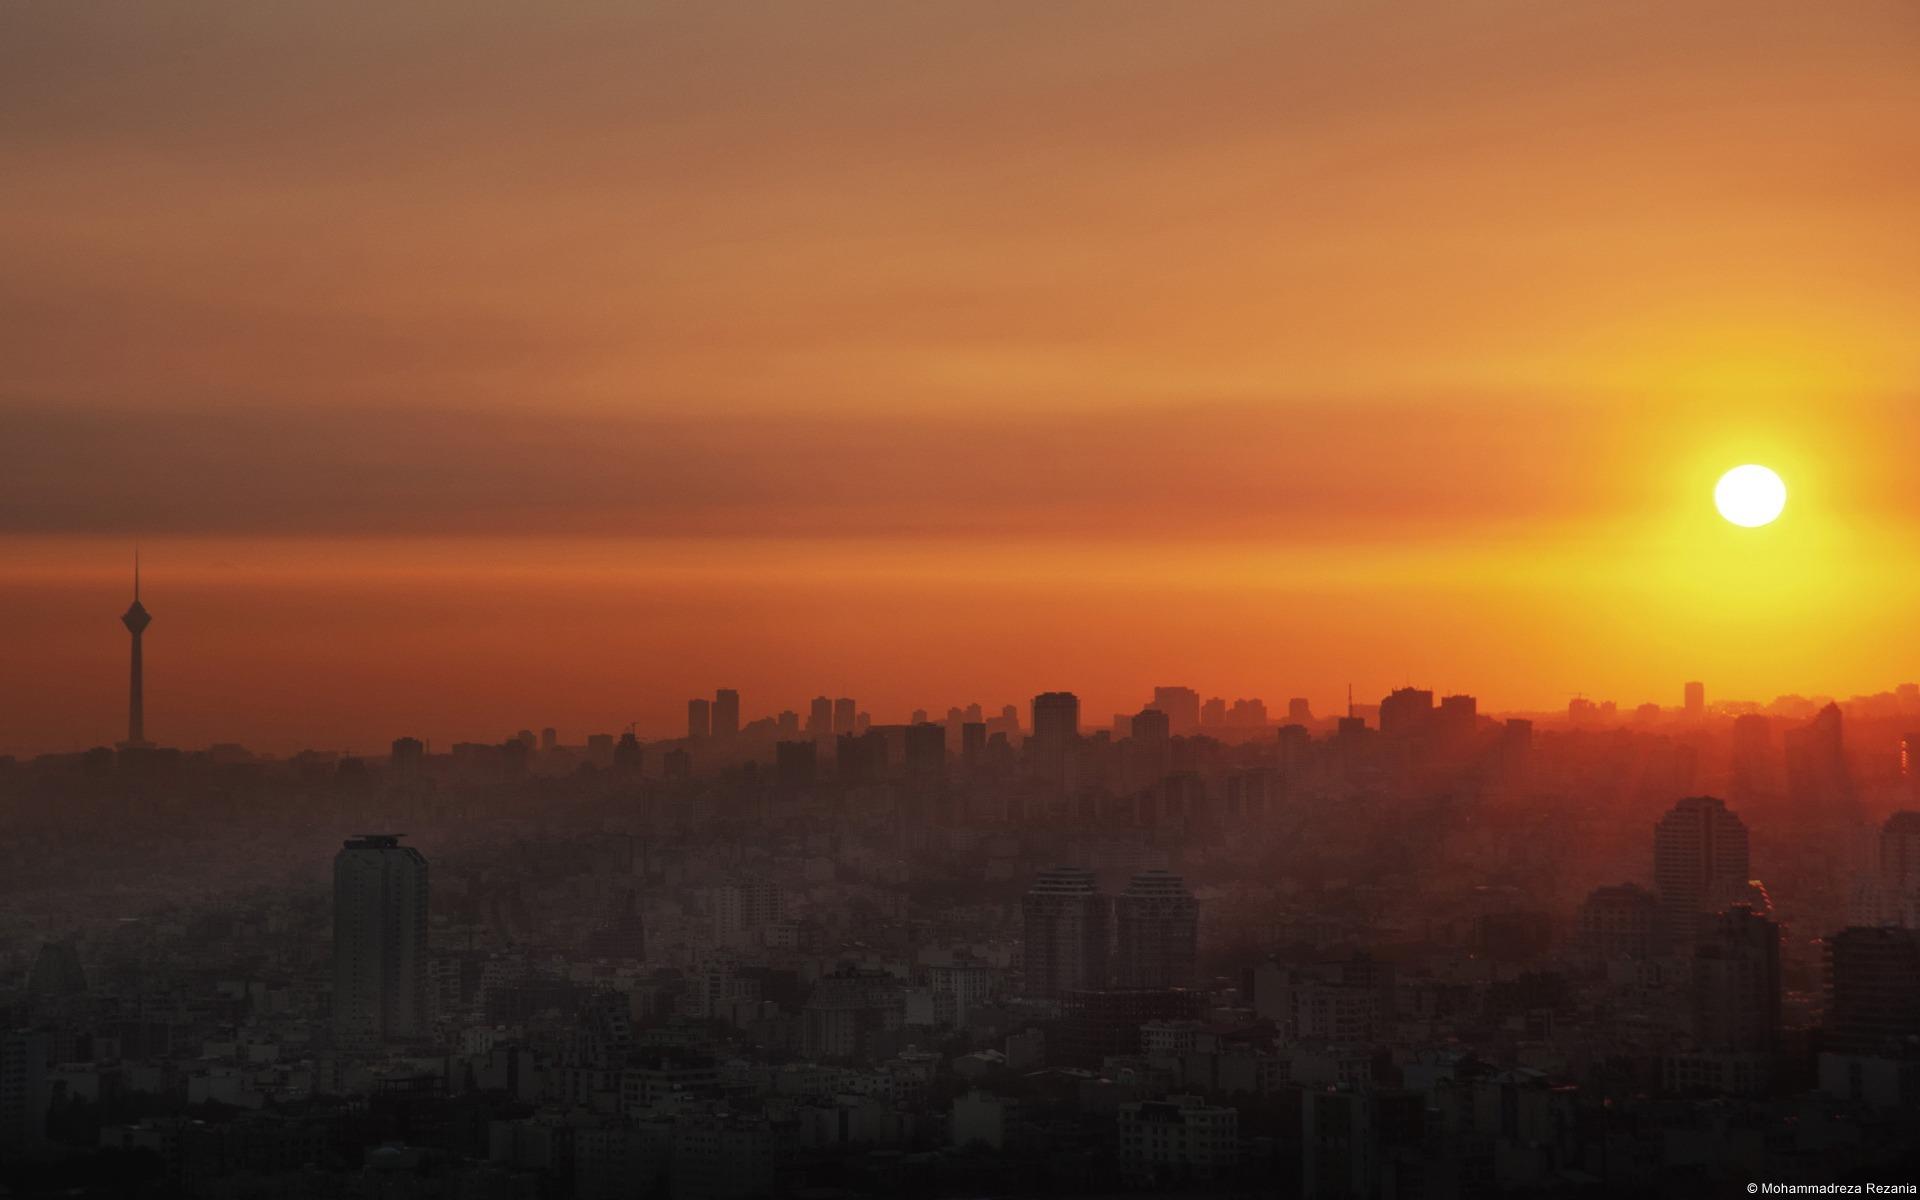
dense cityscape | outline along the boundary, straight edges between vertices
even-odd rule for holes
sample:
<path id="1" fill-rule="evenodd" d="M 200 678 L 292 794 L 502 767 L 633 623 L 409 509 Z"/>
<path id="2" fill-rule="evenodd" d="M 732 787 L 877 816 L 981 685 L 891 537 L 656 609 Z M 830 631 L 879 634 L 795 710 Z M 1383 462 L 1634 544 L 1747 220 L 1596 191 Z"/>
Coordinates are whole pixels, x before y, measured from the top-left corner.
<path id="1" fill-rule="evenodd" d="M 1137 712 L 1092 722 L 1066 690 L 991 709 L 975 702 L 883 723 L 845 696 L 753 718 L 732 688 L 689 701 L 683 737 L 540 732 L 436 748 L 402 735 L 383 757 L 162 748 L 147 737 L 141 646 L 151 616 L 135 594 L 127 738 L 115 747 L 0 762 L 4 863 L 0 1182 L 12 1195 L 710 1198 L 1172 1193 L 1333 1197 L 1696 1194 L 1744 1183 L 1910 1178 L 1920 1130 L 1920 687 L 1851 698 L 1709 703 L 1703 683 L 1686 683 L 1676 707 L 1572 701 L 1564 715 L 1494 719 L 1468 697 L 1408 687 L 1334 715 L 1159 686 Z"/>

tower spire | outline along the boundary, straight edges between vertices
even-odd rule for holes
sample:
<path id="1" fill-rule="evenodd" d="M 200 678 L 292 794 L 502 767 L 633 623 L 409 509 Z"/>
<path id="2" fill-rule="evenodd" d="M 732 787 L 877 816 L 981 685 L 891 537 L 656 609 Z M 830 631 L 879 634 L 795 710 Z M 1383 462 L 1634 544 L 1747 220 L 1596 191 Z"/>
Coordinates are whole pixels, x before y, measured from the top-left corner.
<path id="1" fill-rule="evenodd" d="M 140 749 L 150 746 L 144 735 L 143 670 L 142 637 L 152 618 L 139 599 L 139 549 L 136 542 L 134 558 L 134 599 L 121 619 L 131 637 L 128 719 L 128 739 L 121 745 L 127 748 Z"/>

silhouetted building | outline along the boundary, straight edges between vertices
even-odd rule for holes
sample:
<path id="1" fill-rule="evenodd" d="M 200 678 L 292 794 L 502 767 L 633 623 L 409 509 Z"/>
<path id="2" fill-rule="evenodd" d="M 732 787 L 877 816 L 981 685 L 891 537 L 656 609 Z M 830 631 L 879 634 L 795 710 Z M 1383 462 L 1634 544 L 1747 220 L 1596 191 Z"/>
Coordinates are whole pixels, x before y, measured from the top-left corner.
<path id="1" fill-rule="evenodd" d="M 702 698 L 689 699 L 687 706 L 687 738 L 691 740 L 703 740 L 712 735 L 712 705 L 709 700 Z"/>
<path id="2" fill-rule="evenodd" d="M 1920 930 L 1854 927 L 1827 938 L 1829 997 L 1823 1047 L 1838 1052 L 1908 1059 L 1920 1058 Z"/>
<path id="3" fill-rule="evenodd" d="M 1042 753 L 1060 751 L 1077 739 L 1079 728 L 1079 699 L 1071 692 L 1047 692 L 1035 696 L 1032 702 L 1032 729 L 1031 740 Z"/>
<path id="4" fill-rule="evenodd" d="M 1022 900 L 1024 994 L 1036 999 L 1055 999 L 1067 990 L 1105 987 L 1108 978 L 1110 927 L 1109 899 L 1099 891 L 1092 871 L 1062 866 L 1042 873 Z"/>
<path id="5" fill-rule="evenodd" d="M 51 1038 L 47 1033 L 33 1030 L 0 1031 L 0 1163 L 18 1164 L 40 1153 L 47 1143 L 47 1118 L 51 1097 L 47 1070 Z"/>
<path id="6" fill-rule="evenodd" d="M 1736 907 L 1708 918 L 1692 959 L 1693 1036 L 1700 1045 L 1716 1050 L 1757 1051 L 1774 1049 L 1778 1041 L 1781 1022 L 1780 926 L 1746 908 Z"/>
<path id="7" fill-rule="evenodd" d="M 1833 815 L 1844 810 L 1851 802 L 1851 791 L 1844 753 L 1842 712 L 1837 704 L 1829 703 L 1804 725 L 1786 732 L 1784 742 L 1789 794 L 1797 812 L 1810 815 Z"/>
<path id="8" fill-rule="evenodd" d="M 1200 695 L 1192 689 L 1179 686 L 1163 686 L 1154 688 L 1153 699 L 1149 707 L 1165 713 L 1169 719 L 1171 731 L 1175 736 L 1184 736 L 1197 730 L 1200 723 Z"/>
<path id="9" fill-rule="evenodd" d="M 1288 721 L 1300 725 L 1308 725 L 1314 720 L 1308 698 L 1296 697 L 1288 700 Z"/>
<path id="10" fill-rule="evenodd" d="M 776 745 L 776 778 L 780 787 L 788 791 L 810 789 L 815 783 L 817 767 L 817 744 L 811 740 L 783 741 Z"/>
<path id="11" fill-rule="evenodd" d="M 621 735 L 612 752 L 612 764 L 615 771 L 625 775 L 637 776 L 642 772 L 644 760 L 644 749 L 633 732 L 626 732 Z"/>
<path id="12" fill-rule="evenodd" d="M 1698 719 L 1705 716 L 1706 708 L 1704 682 L 1690 681 L 1684 685 L 1684 712 L 1690 718 Z"/>
<path id="13" fill-rule="evenodd" d="M 1382 735 L 1395 738 L 1407 738 L 1424 736 L 1429 732 L 1433 716 L 1433 692 L 1409 687 L 1395 690 L 1380 703 L 1379 728 Z"/>
<path id="14" fill-rule="evenodd" d="M 908 772 L 923 779 L 938 779 L 945 770 L 946 744 L 946 729 L 941 725 L 923 722 L 909 725 L 905 731 L 904 744 L 904 762 Z"/>
<path id="15" fill-rule="evenodd" d="M 1625 883 L 1593 889 L 1582 905 L 1578 917 L 1577 942 L 1582 952 L 1592 957 L 1605 960 L 1625 959 L 1642 960 L 1655 954 L 1660 908 L 1658 897 L 1636 884 Z"/>
<path id="16" fill-rule="evenodd" d="M 398 771 L 413 771 L 418 769 L 424 759 L 425 745 L 421 739 L 410 737 L 402 737 L 392 741 L 390 748 L 389 765 Z"/>
<path id="17" fill-rule="evenodd" d="M 1184 988 L 1193 986 L 1198 942 L 1199 904 L 1179 876 L 1159 869 L 1138 873 L 1114 903 L 1116 937 L 1115 980 L 1117 988 L 1142 989 Z"/>
<path id="18" fill-rule="evenodd" d="M 858 732 L 858 717 L 856 700 L 843 697 L 834 701 L 832 711 L 832 731 L 838 733 L 851 733 Z"/>
<path id="19" fill-rule="evenodd" d="M 817 735 L 825 735 L 833 732 L 833 703 L 828 697 L 821 696 L 813 699 L 810 704 L 806 728 L 807 733 Z"/>
<path id="20" fill-rule="evenodd" d="M 1108 1057 L 1142 1053 L 1142 1026 L 1151 1022 L 1187 1021 L 1197 1017 L 1200 997 L 1190 991 L 1174 989 L 1075 988 L 1059 992 L 1061 1012 L 1057 1041 L 1058 1058 L 1078 1066 L 1098 1066 Z"/>
<path id="21" fill-rule="evenodd" d="M 1734 894 L 1750 880 L 1748 836 L 1745 824 L 1716 797 L 1699 796 L 1682 799 L 1655 825 L 1653 874 L 1662 909 L 1665 943 L 1678 949 L 1695 943 L 1705 914 L 1713 897 Z"/>
<path id="22" fill-rule="evenodd" d="M 734 738 L 739 732 L 741 725 L 740 697 L 736 689 L 722 688 L 717 690 L 712 704 L 711 723 L 713 736 L 724 739 Z"/>
<path id="23" fill-rule="evenodd" d="M 987 741 L 987 728 L 984 721 L 971 720 L 963 722 L 961 729 L 961 757 L 964 762 L 975 763 L 984 753 Z"/>
<path id="24" fill-rule="evenodd" d="M 399 835 L 367 835 L 348 839 L 334 861 L 333 1021 L 336 1034 L 349 1042 L 417 1037 L 427 1031 L 427 983 L 428 865 L 417 849 L 400 845 Z"/>

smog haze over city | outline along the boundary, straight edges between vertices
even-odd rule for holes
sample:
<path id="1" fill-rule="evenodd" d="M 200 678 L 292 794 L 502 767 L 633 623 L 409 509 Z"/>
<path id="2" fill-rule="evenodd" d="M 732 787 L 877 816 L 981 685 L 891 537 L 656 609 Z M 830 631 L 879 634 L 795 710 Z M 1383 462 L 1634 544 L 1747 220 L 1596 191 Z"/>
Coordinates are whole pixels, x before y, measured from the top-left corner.
<path id="1" fill-rule="evenodd" d="M 1118 2 L 739 5 L 16 0 L 0 11 L 0 1196 L 490 1200 L 1181 1195 L 1352 1200 L 1920 1191 L 1920 483 L 1911 442 L 1920 381 L 1920 11 L 1910 3 Z"/>

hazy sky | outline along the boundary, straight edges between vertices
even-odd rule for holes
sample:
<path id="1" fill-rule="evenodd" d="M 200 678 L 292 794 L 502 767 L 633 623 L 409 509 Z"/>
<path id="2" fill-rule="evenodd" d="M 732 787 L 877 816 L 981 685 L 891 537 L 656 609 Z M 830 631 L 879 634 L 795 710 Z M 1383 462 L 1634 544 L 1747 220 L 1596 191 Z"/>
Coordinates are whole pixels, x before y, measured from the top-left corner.
<path id="1" fill-rule="evenodd" d="M 881 717 L 1068 686 L 1099 724 L 1161 683 L 1331 706 L 1350 680 L 1369 699 L 1404 681 L 1480 694 L 1488 707 L 1559 707 L 1571 693 L 1676 703 L 1683 678 L 1706 678 L 1711 696 L 1876 690 L 1920 673 L 1912 610 L 1919 575 L 1920 9 L 1906 3 L 897 3 L 15 3 L 0 6 L 0 752 L 100 744 L 123 729 L 126 561 L 135 536 L 147 555 L 149 731 L 166 742 L 375 748 L 396 734 L 496 738 L 521 726 L 671 731 L 685 695 L 737 685 L 751 714 L 853 693 Z M 1794 496 L 1779 525 L 1742 532 L 1712 516 L 1713 478 L 1750 459 L 1780 468 Z"/>

